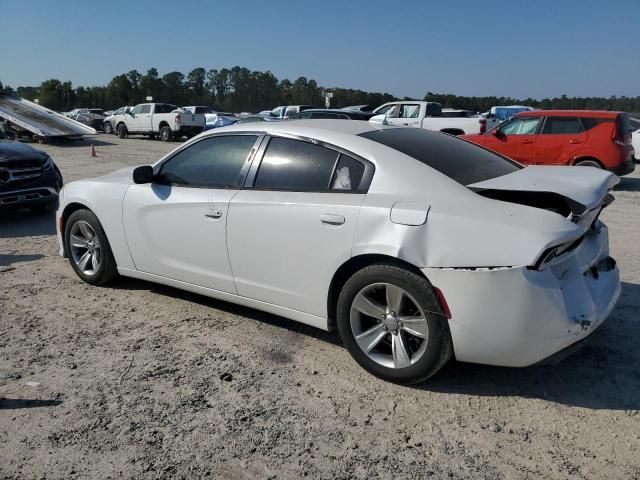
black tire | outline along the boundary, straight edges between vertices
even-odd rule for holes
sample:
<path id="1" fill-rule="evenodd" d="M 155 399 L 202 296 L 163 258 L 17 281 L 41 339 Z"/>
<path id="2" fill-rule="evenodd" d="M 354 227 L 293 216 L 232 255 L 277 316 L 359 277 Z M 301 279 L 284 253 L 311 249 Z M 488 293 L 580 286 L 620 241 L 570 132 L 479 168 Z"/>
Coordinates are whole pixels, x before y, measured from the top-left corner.
<path id="1" fill-rule="evenodd" d="M 603 169 L 603 167 L 601 163 L 597 160 L 592 158 L 585 158 L 580 160 L 575 163 L 575 166 L 589 166 L 597 168 Z"/>
<path id="2" fill-rule="evenodd" d="M 425 380 L 434 375 L 451 358 L 453 349 L 446 317 L 443 314 L 438 300 L 433 288 L 427 279 L 397 264 L 384 262 L 371 265 L 360 270 L 351 276 L 342 288 L 337 305 L 337 321 L 339 333 L 343 343 L 360 366 L 379 378 L 399 384 L 414 384 Z M 351 307 L 356 295 L 367 287 L 379 283 L 388 283 L 401 288 L 413 298 L 425 314 L 428 326 L 428 335 L 426 348 L 415 364 L 402 368 L 390 368 L 373 361 L 358 345 L 353 334 L 350 321 Z"/>
<path id="3" fill-rule="evenodd" d="M 160 129 L 160 139 L 164 142 L 169 142 L 173 140 L 173 133 L 170 127 L 166 125 Z"/>
<path id="4" fill-rule="evenodd" d="M 106 235 L 97 217 L 92 211 L 85 209 L 74 211 L 67 220 L 65 225 L 64 246 L 71 265 L 76 274 L 84 281 L 93 285 L 103 285 L 113 280 L 118 277 L 117 266 Z M 72 229 L 75 223 L 81 221 L 88 223 L 95 233 L 101 246 L 99 256 L 100 265 L 93 274 L 89 275 L 85 274 L 78 266 L 74 260 L 70 242 Z"/>
<path id="5" fill-rule="evenodd" d="M 103 125 L 103 130 L 105 134 L 112 134 L 113 132 L 113 128 L 110 122 L 105 122 Z"/>
<path id="6" fill-rule="evenodd" d="M 127 138 L 128 134 L 128 132 L 127 128 L 125 124 L 119 124 L 118 127 L 117 131 L 118 135 L 119 138 L 123 139 Z"/>

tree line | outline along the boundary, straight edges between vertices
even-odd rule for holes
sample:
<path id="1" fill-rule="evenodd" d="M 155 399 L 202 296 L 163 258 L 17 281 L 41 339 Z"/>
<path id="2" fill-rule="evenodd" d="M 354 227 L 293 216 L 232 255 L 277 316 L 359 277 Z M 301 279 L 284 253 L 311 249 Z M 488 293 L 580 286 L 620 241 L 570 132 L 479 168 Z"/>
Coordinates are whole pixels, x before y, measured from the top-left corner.
<path id="1" fill-rule="evenodd" d="M 135 70 L 115 76 L 106 86 L 74 87 L 70 81 L 61 82 L 57 79 L 46 80 L 36 87 L 28 86 L 18 86 L 15 93 L 28 100 L 38 99 L 39 104 L 58 111 L 68 111 L 75 108 L 96 107 L 111 109 L 145 102 L 149 95 L 155 102 L 165 102 L 180 106 L 193 105 L 207 105 L 223 111 L 238 112 L 255 112 L 289 104 L 324 105 L 323 89 L 315 80 L 300 76 L 293 82 L 287 79 L 280 80 L 271 72 L 252 71 L 246 68 L 236 66 L 229 69 L 213 69 L 195 68 L 186 75 L 176 70 L 160 76 L 156 68 L 150 68 L 145 75 Z M 396 99 L 392 94 L 340 88 L 332 88 L 333 95 L 332 106 L 336 107 L 360 104 L 378 105 Z"/>
<path id="2" fill-rule="evenodd" d="M 108 109 L 145 102 L 148 96 L 153 97 L 154 101 L 171 103 L 179 106 L 194 105 L 208 105 L 223 111 L 240 112 L 244 111 L 255 112 L 272 108 L 278 105 L 297 104 L 324 105 L 324 91 L 332 92 L 331 106 L 338 108 L 351 105 L 367 104 L 375 107 L 398 98 L 390 94 L 334 87 L 325 89 L 313 79 L 299 77 L 293 82 L 287 79 L 280 80 L 271 72 L 252 71 L 246 68 L 236 66 L 232 68 L 213 69 L 195 68 L 186 75 L 177 71 L 169 72 L 161 76 L 156 68 L 150 68 L 145 75 L 135 70 L 115 76 L 106 86 L 74 87 L 71 82 L 54 79 L 46 80 L 38 86 L 20 86 L 15 90 L 18 95 L 32 101 L 37 99 L 41 105 L 60 111 L 68 111 L 74 108 L 97 107 Z M 640 97 L 569 97 L 565 95 L 540 100 L 531 98 L 524 99 L 490 96 L 465 96 L 427 92 L 422 100 L 438 102 L 444 107 L 463 109 L 484 113 L 493 106 L 518 104 L 543 109 L 589 109 L 640 112 Z"/>

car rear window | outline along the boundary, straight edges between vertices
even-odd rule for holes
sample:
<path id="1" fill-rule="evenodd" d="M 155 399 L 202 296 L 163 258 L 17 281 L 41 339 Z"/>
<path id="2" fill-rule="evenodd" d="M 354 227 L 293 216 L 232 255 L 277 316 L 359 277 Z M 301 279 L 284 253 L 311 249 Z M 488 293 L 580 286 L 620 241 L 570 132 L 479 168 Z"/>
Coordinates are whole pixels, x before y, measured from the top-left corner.
<path id="1" fill-rule="evenodd" d="M 175 105 L 167 104 L 156 104 L 155 108 L 154 113 L 170 113 L 177 108 Z"/>
<path id="2" fill-rule="evenodd" d="M 618 115 L 617 119 L 618 131 L 622 133 L 622 134 L 626 134 L 632 132 L 634 129 L 630 123 L 628 115 L 624 114 L 620 114 L 622 115 Z"/>
<path id="3" fill-rule="evenodd" d="M 577 117 L 547 117 L 542 132 L 544 134 L 577 134 L 583 132 L 584 130 L 582 123 Z"/>
<path id="4" fill-rule="evenodd" d="M 371 131 L 359 135 L 399 151 L 444 174 L 453 180 L 465 186 L 509 174 L 523 168 L 523 166 L 495 153 L 466 141 L 446 134 L 415 128 L 392 128 Z"/>

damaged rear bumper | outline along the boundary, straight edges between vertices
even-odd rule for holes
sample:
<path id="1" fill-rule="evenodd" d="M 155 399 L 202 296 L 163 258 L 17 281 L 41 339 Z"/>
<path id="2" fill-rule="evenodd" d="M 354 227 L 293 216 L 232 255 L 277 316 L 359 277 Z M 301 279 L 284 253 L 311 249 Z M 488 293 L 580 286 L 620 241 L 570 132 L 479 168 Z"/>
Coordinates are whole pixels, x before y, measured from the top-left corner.
<path id="1" fill-rule="evenodd" d="M 456 358 L 461 361 L 503 366 L 522 367 L 535 364 L 583 340 L 602 324 L 614 307 L 621 290 L 619 272 L 608 252 L 608 234 L 606 226 L 599 221 L 597 228 L 589 232 L 578 248 L 566 254 L 564 258 L 544 270 L 535 270 L 525 267 L 515 267 L 472 269 L 458 269 L 424 268 L 424 273 L 443 293 L 451 312 L 450 327 Z"/>

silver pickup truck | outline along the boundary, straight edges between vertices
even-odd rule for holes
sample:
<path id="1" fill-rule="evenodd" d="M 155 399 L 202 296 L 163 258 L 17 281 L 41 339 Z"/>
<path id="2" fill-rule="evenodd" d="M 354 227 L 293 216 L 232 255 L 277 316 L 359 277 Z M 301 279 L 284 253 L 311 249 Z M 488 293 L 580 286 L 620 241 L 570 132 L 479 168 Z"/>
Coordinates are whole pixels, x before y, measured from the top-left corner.
<path id="1" fill-rule="evenodd" d="M 162 103 L 146 103 L 136 105 L 132 110 L 120 118 L 116 127 L 116 132 L 121 139 L 133 134 L 154 137 L 158 135 L 162 141 L 171 141 L 186 136 L 190 138 L 202 132 L 205 127 L 205 114 L 190 113 L 179 109 L 174 105 Z"/>

